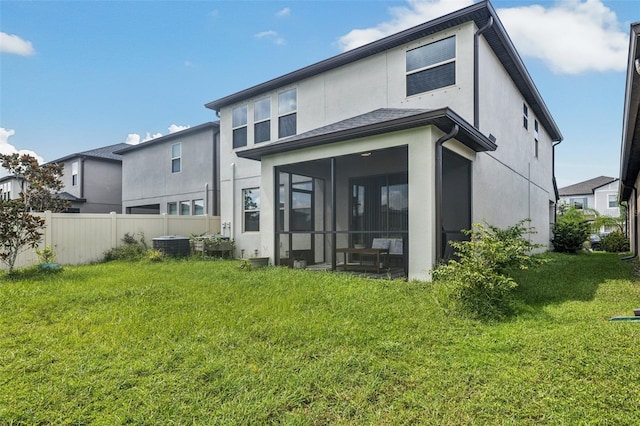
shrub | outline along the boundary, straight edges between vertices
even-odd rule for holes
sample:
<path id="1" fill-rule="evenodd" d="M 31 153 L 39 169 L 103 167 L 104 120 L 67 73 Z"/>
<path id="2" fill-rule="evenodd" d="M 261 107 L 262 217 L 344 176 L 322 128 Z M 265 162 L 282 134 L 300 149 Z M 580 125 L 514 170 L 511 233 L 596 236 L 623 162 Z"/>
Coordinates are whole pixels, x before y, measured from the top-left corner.
<path id="1" fill-rule="evenodd" d="M 503 229 L 488 225 L 474 224 L 472 230 L 464 232 L 471 237 L 469 241 L 451 242 L 459 260 L 452 260 L 435 268 L 433 272 L 434 281 L 442 282 L 451 287 L 451 294 L 455 302 L 464 310 L 479 318 L 499 318 L 511 311 L 511 292 L 518 284 L 507 273 L 509 269 L 514 267 L 524 269 L 537 261 L 530 256 L 531 251 L 539 246 L 525 238 L 524 234 L 536 233 L 534 229 L 525 225 L 529 220 L 523 220 L 510 227 Z"/>
<path id="2" fill-rule="evenodd" d="M 559 216 L 557 221 L 553 226 L 553 237 L 551 241 L 556 252 L 575 253 L 583 248 L 583 242 L 587 241 L 590 231 L 589 223 L 585 219 L 582 213 L 573 207 L 569 207 L 563 215 Z"/>
<path id="3" fill-rule="evenodd" d="M 136 240 L 135 236 L 126 233 L 121 241 L 124 244 L 119 247 L 108 250 L 104 255 L 104 262 L 119 260 L 137 261 L 142 259 L 145 257 L 147 250 L 146 244 L 142 235 L 140 241 Z"/>
<path id="4" fill-rule="evenodd" d="M 147 259 L 152 262 L 159 262 L 163 260 L 164 258 L 164 253 L 160 250 L 154 249 L 151 249 L 147 250 L 146 255 Z"/>
<path id="5" fill-rule="evenodd" d="M 629 244 L 629 240 L 622 232 L 616 231 L 604 236 L 601 240 L 601 245 L 602 249 L 608 252 L 626 252 L 630 250 Z"/>

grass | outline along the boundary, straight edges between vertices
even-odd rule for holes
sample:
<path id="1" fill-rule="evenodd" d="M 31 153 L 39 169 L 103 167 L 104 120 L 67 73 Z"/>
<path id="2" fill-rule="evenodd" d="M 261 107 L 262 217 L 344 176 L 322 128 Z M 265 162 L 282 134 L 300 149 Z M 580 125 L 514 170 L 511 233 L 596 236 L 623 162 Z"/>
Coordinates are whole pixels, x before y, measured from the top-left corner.
<path id="1" fill-rule="evenodd" d="M 503 322 L 485 323 L 455 315 L 432 284 L 367 279 L 341 274 L 282 269 L 240 270 L 236 261 L 172 261 L 132 264 L 121 262 L 66 268 L 60 273 L 42 274 L 31 269 L 0 281 L 0 425 L 33 424 L 416 424 L 639 424 L 640 366 L 637 353 L 640 334 L 639 322 L 608 322 L 612 315 L 630 315 L 632 307 L 640 307 L 640 285 L 631 266 L 610 253 L 572 256 L 551 254 L 545 266 L 518 274 L 516 315 Z"/>

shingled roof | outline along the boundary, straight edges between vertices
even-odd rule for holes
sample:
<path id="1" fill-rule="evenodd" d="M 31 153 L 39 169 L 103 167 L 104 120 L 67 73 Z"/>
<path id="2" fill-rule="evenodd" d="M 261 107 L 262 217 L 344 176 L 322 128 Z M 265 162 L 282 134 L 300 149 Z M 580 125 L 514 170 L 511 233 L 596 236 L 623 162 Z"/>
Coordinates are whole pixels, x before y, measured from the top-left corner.
<path id="1" fill-rule="evenodd" d="M 129 146 L 128 144 L 124 143 L 120 143 L 118 144 L 110 145 L 68 155 L 58 159 L 51 162 L 56 163 L 64 162 L 70 159 L 80 157 L 99 159 L 104 160 L 122 162 L 122 155 L 115 154 L 116 151 L 123 149 Z"/>
<path id="2" fill-rule="evenodd" d="M 581 182 L 568 186 L 559 189 L 559 196 L 584 195 L 593 194 L 596 189 L 613 182 L 617 180 L 617 178 L 603 176 L 598 177 Z"/>

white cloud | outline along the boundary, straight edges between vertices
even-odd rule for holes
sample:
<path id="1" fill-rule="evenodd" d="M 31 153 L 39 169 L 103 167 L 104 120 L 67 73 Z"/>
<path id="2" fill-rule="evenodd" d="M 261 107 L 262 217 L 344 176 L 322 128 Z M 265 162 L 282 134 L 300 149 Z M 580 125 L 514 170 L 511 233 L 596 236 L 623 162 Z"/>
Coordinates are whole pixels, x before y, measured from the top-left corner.
<path id="1" fill-rule="evenodd" d="M 170 126 L 169 126 L 168 130 L 170 134 L 173 133 L 184 130 L 188 129 L 190 126 L 187 125 L 185 126 L 173 124 Z"/>
<path id="2" fill-rule="evenodd" d="M 600 72 L 625 70 L 628 41 L 626 33 L 621 30 L 616 14 L 599 0 L 559 0 L 553 5 L 548 7 L 536 5 L 499 9 L 497 12 L 509 35 L 521 55 L 539 59 L 555 73 L 574 74 L 591 71 Z M 407 0 L 407 5 L 389 8 L 391 19 L 369 28 L 355 29 L 338 39 L 338 45 L 342 51 L 349 50 L 473 4 L 473 0 Z"/>
<path id="3" fill-rule="evenodd" d="M 285 7 L 276 13 L 276 17 L 285 17 L 290 16 L 291 11 L 289 7 Z"/>
<path id="4" fill-rule="evenodd" d="M 5 33 L 6 32 L 0 32 L 0 53 L 8 53 L 15 54 L 23 56 L 28 56 L 33 55 L 35 51 L 31 42 L 24 40 L 18 36 Z"/>
<path id="5" fill-rule="evenodd" d="M 338 39 L 338 45 L 342 51 L 347 51 L 409 28 L 441 16 L 459 9 L 473 4 L 473 0 L 407 0 L 407 6 L 401 6 L 389 8 L 391 19 L 387 21 L 370 28 L 360 29 L 355 29 Z"/>
<path id="6" fill-rule="evenodd" d="M 620 30 L 616 14 L 599 0 L 561 0 L 553 6 L 547 8 L 537 5 L 503 9 L 496 11 L 521 55 L 539 59 L 556 74 L 575 74 L 593 71 L 597 72 L 622 71 L 626 70 L 626 60 L 628 45 L 627 35 Z"/>
<path id="7" fill-rule="evenodd" d="M 13 145 L 9 143 L 8 139 L 15 134 L 15 130 L 11 129 L 7 129 L 0 127 L 0 154 L 12 154 L 16 153 L 21 154 L 27 154 L 35 157 L 40 164 L 44 163 L 44 159 L 35 152 L 30 150 L 20 150 L 16 149 Z"/>
<path id="8" fill-rule="evenodd" d="M 147 132 L 143 139 L 138 133 L 131 133 L 127 135 L 125 142 L 126 144 L 135 145 L 149 141 L 163 136 L 163 134 L 158 132 L 156 133 Z M 181 125 L 173 124 L 168 127 L 168 133 L 170 134 L 187 129 L 191 126 L 185 125 L 186 126 Z"/>
<path id="9" fill-rule="evenodd" d="M 282 45 L 286 43 L 285 42 L 284 38 L 280 37 L 278 33 L 277 32 L 272 30 L 267 30 L 269 31 L 263 31 L 255 34 L 254 37 L 258 39 L 264 39 L 271 40 L 274 44 L 278 45 Z"/>

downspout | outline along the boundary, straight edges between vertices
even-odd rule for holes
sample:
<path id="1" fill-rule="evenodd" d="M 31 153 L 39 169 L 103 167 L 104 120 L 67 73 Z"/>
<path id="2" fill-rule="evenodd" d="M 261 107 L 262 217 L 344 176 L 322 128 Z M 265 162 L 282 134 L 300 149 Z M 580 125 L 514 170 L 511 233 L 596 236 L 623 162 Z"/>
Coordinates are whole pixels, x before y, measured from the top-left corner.
<path id="1" fill-rule="evenodd" d="M 491 15 L 488 20 L 487 24 L 475 32 L 474 37 L 474 127 L 479 130 L 479 55 L 478 51 L 479 45 L 479 36 L 487 30 L 492 26 L 494 21 Z"/>
<path id="2" fill-rule="evenodd" d="M 205 183 L 204 188 L 204 211 L 205 215 L 208 215 L 209 214 L 209 210 L 208 193 L 208 183 Z"/>
<path id="3" fill-rule="evenodd" d="M 84 165 L 85 161 L 85 157 L 81 157 L 80 162 L 80 197 L 78 198 L 84 199 L 84 188 L 85 184 L 84 173 L 85 168 Z"/>
<path id="4" fill-rule="evenodd" d="M 236 197 L 235 196 L 235 163 L 231 163 L 231 174 L 232 200 L 231 204 L 232 208 L 231 215 L 231 221 L 226 223 L 229 229 L 229 236 L 231 239 L 235 239 L 234 231 L 235 209 L 236 211 L 235 201 Z"/>
<path id="5" fill-rule="evenodd" d="M 630 256 L 621 259 L 627 261 L 634 259 L 638 257 L 638 213 L 637 208 L 638 210 L 637 199 L 638 195 L 637 193 L 637 189 L 634 185 L 632 188 L 633 189 L 634 211 L 634 234 L 633 254 Z M 627 221 L 628 219 L 629 209 L 627 206 Z"/>
<path id="6" fill-rule="evenodd" d="M 436 258 L 439 263 L 443 258 L 443 246 L 444 234 L 442 217 L 443 217 L 442 197 L 443 187 L 443 144 L 457 135 L 460 127 L 455 123 L 450 132 L 438 139 L 435 144 L 435 187 L 436 191 L 435 210 L 435 219 L 436 251 Z"/>

